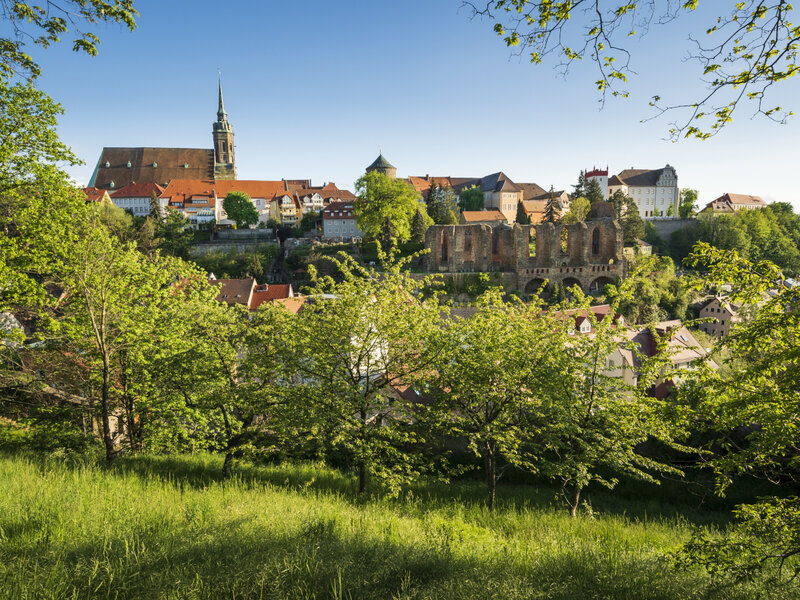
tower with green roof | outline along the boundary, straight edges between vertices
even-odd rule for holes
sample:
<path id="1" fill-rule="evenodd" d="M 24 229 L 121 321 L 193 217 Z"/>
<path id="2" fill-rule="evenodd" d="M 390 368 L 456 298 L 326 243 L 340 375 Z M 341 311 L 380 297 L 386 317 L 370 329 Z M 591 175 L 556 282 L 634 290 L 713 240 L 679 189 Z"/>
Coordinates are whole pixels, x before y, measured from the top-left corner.
<path id="1" fill-rule="evenodd" d="M 381 173 L 392 179 L 396 179 L 396 168 L 381 154 L 379 154 L 378 158 L 370 165 L 366 169 L 367 173 L 374 171 Z"/>

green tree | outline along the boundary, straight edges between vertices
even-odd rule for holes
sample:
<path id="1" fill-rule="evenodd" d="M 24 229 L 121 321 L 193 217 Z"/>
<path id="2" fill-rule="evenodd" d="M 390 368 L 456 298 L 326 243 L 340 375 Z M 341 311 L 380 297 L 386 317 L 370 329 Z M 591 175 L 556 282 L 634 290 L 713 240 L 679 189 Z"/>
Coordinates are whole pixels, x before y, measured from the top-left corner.
<path id="1" fill-rule="evenodd" d="M 410 223 L 418 208 L 418 194 L 414 188 L 402 180 L 390 178 L 373 170 L 361 177 L 356 183 L 357 201 L 354 206 L 358 226 L 367 238 L 378 239 L 386 246 L 394 240 L 405 241 L 410 237 Z"/>
<path id="2" fill-rule="evenodd" d="M 515 221 L 519 224 L 525 225 L 526 224 L 530 224 L 530 218 L 529 218 L 522 202 L 523 201 L 518 201 Z"/>
<path id="3" fill-rule="evenodd" d="M 680 191 L 680 197 L 678 215 L 681 218 L 688 218 L 693 217 L 697 209 L 697 202 L 698 194 L 697 190 L 686 188 L 682 188 Z"/>
<path id="4" fill-rule="evenodd" d="M 25 50 L 25 43 L 28 39 L 35 45 L 46 48 L 53 43 L 59 42 L 62 35 L 68 33 L 71 27 L 78 35 L 73 39 L 73 51 L 81 51 L 93 56 L 97 54 L 100 41 L 96 34 L 88 30 L 85 26 L 103 23 L 118 23 L 133 31 L 138 13 L 133 9 L 133 0 L 67 0 L 61 3 L 43 2 L 36 3 L 17 1 L 12 4 L 4 3 L 0 9 L 0 15 L 8 24 L 8 32 L 0 40 L 0 78 L 5 80 L 15 76 L 37 78 L 40 74 L 40 67 Z"/>
<path id="5" fill-rule="evenodd" d="M 427 212 L 435 224 L 458 224 L 458 219 L 457 215 L 458 209 L 454 189 L 444 187 L 434 184 L 430 188 L 427 200 Z"/>
<path id="6" fill-rule="evenodd" d="M 416 243 L 424 243 L 425 239 L 425 234 L 430 225 L 434 222 L 420 206 L 418 208 L 411 222 L 411 232 L 410 241 Z"/>
<path id="7" fill-rule="evenodd" d="M 693 408 L 694 423 L 708 441 L 705 447 L 710 453 L 706 459 L 717 473 L 719 489 L 723 492 L 741 474 L 759 475 L 777 481 L 796 477 L 799 453 L 795 428 L 790 425 L 800 418 L 798 395 L 800 383 L 800 314 L 797 309 L 797 290 L 785 285 L 783 272 L 767 260 L 755 263 L 742 258 L 736 251 L 724 251 L 701 242 L 688 261 L 706 272 L 705 285 L 732 284 L 730 299 L 746 306 L 759 306 L 752 319 L 741 324 L 720 343 L 729 357 L 749 357 L 735 369 L 708 369 L 697 372 L 695 385 L 688 387 L 683 395 L 684 402 Z M 757 503 L 737 507 L 738 522 L 724 535 L 713 539 L 699 533 L 685 549 L 685 559 L 706 566 L 713 575 L 729 575 L 749 579 L 764 571 L 789 578 L 797 574 L 796 555 L 800 554 L 800 522 L 798 518 L 798 498 L 793 494 L 786 498 L 761 498 Z M 766 290 L 773 291 L 765 300 Z"/>
<path id="8" fill-rule="evenodd" d="M 491 510 L 495 508 L 497 480 L 509 464 L 534 472 L 537 468 L 536 456 L 529 452 L 529 445 L 535 433 L 529 426 L 527 414 L 538 411 L 540 403 L 539 367 L 550 350 L 551 325 L 543 316 L 540 302 L 536 296 L 529 304 L 504 302 L 499 291 L 494 289 L 481 296 L 477 313 L 468 319 L 452 319 L 441 331 L 443 350 L 438 353 L 431 387 L 434 400 L 429 412 L 448 435 L 466 440 L 470 451 L 482 460 L 487 489 L 487 505 Z"/>
<path id="9" fill-rule="evenodd" d="M 383 272 L 363 268 L 348 256 L 334 260 L 341 277 L 319 277 L 315 269 L 311 269 L 313 303 L 307 303 L 302 311 L 293 317 L 282 344 L 286 354 L 283 376 L 294 382 L 289 401 L 293 424 L 304 425 L 305 435 L 324 435 L 332 446 L 351 457 L 357 473 L 359 495 L 366 491 L 369 478 L 376 480 L 393 493 L 432 463 L 431 458 L 412 451 L 424 442 L 412 416 L 415 410 L 398 391 L 412 385 L 427 371 L 440 352 L 438 340 L 434 335 L 438 328 L 441 310 L 437 297 L 421 294 L 433 281 L 413 278 L 406 271 L 408 259 L 394 262 L 379 250 Z"/>
<path id="10" fill-rule="evenodd" d="M 259 215 L 249 195 L 243 192 L 237 191 L 232 191 L 228 193 L 223 201 L 223 210 L 227 213 L 228 217 L 235 221 L 237 228 L 249 227 L 251 225 L 255 225 L 258 221 Z"/>
<path id="11" fill-rule="evenodd" d="M 556 223 L 560 221 L 560 210 L 558 204 L 558 199 L 556 198 L 553 186 L 551 185 L 548 197 L 546 202 L 543 219 L 543 222 L 550 223 Z"/>
<path id="12" fill-rule="evenodd" d="M 536 433 L 535 451 L 538 456 L 538 466 L 542 474 L 560 483 L 563 497 L 573 517 L 577 514 L 583 490 L 593 482 L 613 490 L 622 474 L 653 483 L 658 483 L 653 475 L 659 473 L 681 474 L 678 470 L 666 464 L 637 452 L 637 448 L 649 439 L 655 439 L 669 446 L 678 447 L 674 440 L 675 433 L 663 410 L 661 402 L 647 395 L 646 390 L 657 381 L 658 376 L 666 373 L 666 340 L 656 337 L 657 347 L 653 357 L 644 357 L 620 335 L 613 317 L 598 321 L 588 307 L 588 299 L 581 298 L 579 290 L 572 290 L 579 295 L 574 306 L 582 308 L 593 327 L 592 335 L 575 334 L 571 316 L 551 332 L 551 342 L 559 350 L 545 355 L 552 363 L 542 371 L 546 374 L 540 387 L 543 396 L 541 409 L 527 413 L 531 427 Z M 640 357 L 634 384 L 629 383 L 608 364 L 621 344 Z M 617 301 L 612 303 L 610 315 L 616 314 Z"/>
<path id="13" fill-rule="evenodd" d="M 150 208 L 149 217 L 155 221 L 160 222 L 163 217 L 162 211 L 160 206 L 158 196 L 155 191 L 151 193 L 150 202 Z"/>
<path id="14" fill-rule="evenodd" d="M 620 190 L 616 190 L 610 200 L 614 206 L 616 211 L 618 221 L 623 229 L 623 238 L 626 245 L 634 244 L 638 239 L 642 239 L 645 234 L 645 224 L 639 213 L 639 209 L 633 199 Z"/>
<path id="15" fill-rule="evenodd" d="M 165 253 L 183 258 L 188 257 L 188 250 L 193 240 L 193 236 L 186 219 L 182 213 L 172 208 L 168 208 L 163 219 L 156 227 L 157 236 L 163 239 L 161 247 Z"/>
<path id="16" fill-rule="evenodd" d="M 316 226 L 320 219 L 320 213 L 315 211 L 311 211 L 303 215 L 300 222 L 300 229 L 305 232 L 313 230 Z"/>
<path id="17" fill-rule="evenodd" d="M 593 178 L 587 182 L 585 197 L 590 201 L 590 204 L 594 204 L 605 200 L 602 189 L 597 179 Z"/>
<path id="18" fill-rule="evenodd" d="M 476 211 L 484 209 L 484 194 L 480 187 L 476 185 L 473 185 L 461 191 L 459 195 L 459 204 L 462 211 Z"/>
<path id="19" fill-rule="evenodd" d="M 585 176 L 585 172 L 581 170 L 576 184 L 573 187 L 572 198 L 586 197 L 587 192 L 588 182 Z"/>
<path id="20" fill-rule="evenodd" d="M 563 216 L 562 221 L 563 224 L 570 224 L 585 221 L 591 208 L 589 200 L 586 198 L 581 196 L 574 199 L 570 202 L 570 207 L 566 215 Z"/>
<path id="21" fill-rule="evenodd" d="M 742 100 L 751 102 L 755 113 L 782 122 L 791 112 L 765 103 L 765 97 L 772 86 L 795 75 L 799 68 L 796 62 L 797 26 L 792 23 L 793 7 L 787 3 L 744 2 L 710 16 L 710 22 L 699 26 L 699 34 L 707 36 L 706 40 L 695 44 L 693 35 L 690 57 L 697 62 L 700 75 L 707 76 L 707 92 L 663 106 L 660 96 L 654 96 L 650 103 L 658 115 L 678 111 L 683 117 L 674 119 L 669 131 L 673 139 L 682 136 L 704 139 L 717 132 L 728 123 Z M 616 2 L 603 6 L 591 0 L 499 0 L 485 4 L 467 2 L 474 12 L 495 20 L 494 30 L 508 45 L 526 53 L 534 64 L 542 63 L 550 56 L 566 57 L 561 66 L 566 70 L 574 62 L 588 57 L 597 67 L 597 76 L 593 81 L 604 100 L 607 94 L 627 99 L 630 93 L 626 86 L 631 70 L 630 38 L 646 35 L 652 25 L 669 23 L 694 11 L 699 2 L 682 2 L 679 6 L 671 2 Z M 645 25 L 636 31 L 637 24 Z"/>

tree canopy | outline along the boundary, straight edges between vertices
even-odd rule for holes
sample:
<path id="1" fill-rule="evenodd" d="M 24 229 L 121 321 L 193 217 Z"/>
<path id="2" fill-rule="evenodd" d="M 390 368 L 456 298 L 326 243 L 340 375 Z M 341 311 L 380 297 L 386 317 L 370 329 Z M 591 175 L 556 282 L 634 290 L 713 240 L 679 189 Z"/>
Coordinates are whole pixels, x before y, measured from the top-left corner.
<path id="1" fill-rule="evenodd" d="M 480 187 L 476 185 L 474 185 L 461 191 L 459 195 L 459 204 L 462 211 L 472 211 L 483 210 L 484 206 L 484 194 Z"/>
<path id="2" fill-rule="evenodd" d="M 418 208 L 419 195 L 414 188 L 404 181 L 390 178 L 376 171 L 371 171 L 360 178 L 356 183 L 356 191 L 358 199 L 354 206 L 358 226 L 367 238 L 377 239 L 388 245 L 392 240 L 405 241 L 409 239 L 411 222 Z"/>
<path id="3" fill-rule="evenodd" d="M 229 217 L 236 222 L 237 228 L 247 227 L 258 223 L 259 215 L 249 195 L 244 192 L 236 191 L 232 191 L 228 193 L 223 201 L 223 208 Z"/>
<path id="4" fill-rule="evenodd" d="M 467 0 L 463 3 L 471 8 L 473 14 L 495 20 L 494 31 L 509 45 L 536 65 L 552 59 L 565 74 L 576 61 L 587 59 L 594 63 L 596 78 L 593 82 L 604 102 L 608 96 L 629 98 L 628 78 L 636 72 L 632 40 L 645 36 L 652 27 L 668 24 L 680 19 L 690 24 L 689 14 L 697 11 L 702 17 L 696 33 L 690 30 L 688 56 L 697 66 L 698 74 L 706 84 L 706 90 L 695 97 L 667 98 L 663 105 L 660 91 L 654 89 L 650 104 L 655 110 L 655 116 L 676 113 L 668 132 L 673 138 L 684 137 L 708 138 L 730 122 L 734 113 L 743 101 L 751 105 L 753 112 L 783 123 L 791 111 L 768 103 L 770 88 L 797 74 L 797 41 L 800 36 L 800 27 L 793 23 L 793 6 L 787 2 L 737 2 L 703 11 L 706 2 L 662 0 L 605 3 L 598 0 L 488 0 L 484 2 Z"/>

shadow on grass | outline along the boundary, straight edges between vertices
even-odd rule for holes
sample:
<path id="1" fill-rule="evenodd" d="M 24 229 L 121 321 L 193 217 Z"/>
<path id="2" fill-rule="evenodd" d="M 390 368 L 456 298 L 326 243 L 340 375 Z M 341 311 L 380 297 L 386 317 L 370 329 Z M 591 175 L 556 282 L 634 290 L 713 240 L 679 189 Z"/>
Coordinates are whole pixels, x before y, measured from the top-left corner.
<path id="1" fill-rule="evenodd" d="M 704 595 L 708 582 L 700 572 L 667 572 L 668 565 L 655 555 L 641 555 L 619 548 L 567 548 L 549 553 L 508 552 L 496 547 L 466 556 L 434 534 L 412 543 L 347 533 L 338 521 L 331 517 L 303 523 L 282 533 L 262 532 L 240 520 L 198 529 L 188 525 L 163 532 L 144 527 L 133 527 L 113 538 L 73 547 L 52 545 L 43 553 L 2 551 L 3 563 L 16 565 L 5 577 L 0 597 L 153 598 L 336 598 L 366 599 L 417 598 L 524 598 L 560 600 L 583 598 L 670 600 L 688 598 L 721 597 L 732 600 L 765 597 L 751 587 L 729 588 L 721 596 Z M 788 594 L 771 598 L 791 598 Z"/>

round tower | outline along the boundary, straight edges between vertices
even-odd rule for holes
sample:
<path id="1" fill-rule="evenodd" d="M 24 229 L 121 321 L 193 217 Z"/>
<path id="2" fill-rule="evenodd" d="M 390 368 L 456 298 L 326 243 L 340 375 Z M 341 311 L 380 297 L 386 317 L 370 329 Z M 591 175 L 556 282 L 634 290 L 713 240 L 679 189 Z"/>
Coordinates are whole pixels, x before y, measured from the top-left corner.
<path id="1" fill-rule="evenodd" d="M 396 168 L 384 158 L 382 154 L 379 154 L 378 158 L 370 165 L 366 169 L 367 173 L 374 171 L 381 173 L 392 179 L 396 179 Z"/>

